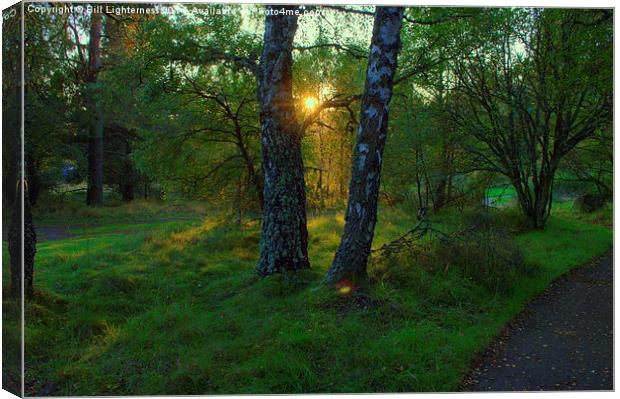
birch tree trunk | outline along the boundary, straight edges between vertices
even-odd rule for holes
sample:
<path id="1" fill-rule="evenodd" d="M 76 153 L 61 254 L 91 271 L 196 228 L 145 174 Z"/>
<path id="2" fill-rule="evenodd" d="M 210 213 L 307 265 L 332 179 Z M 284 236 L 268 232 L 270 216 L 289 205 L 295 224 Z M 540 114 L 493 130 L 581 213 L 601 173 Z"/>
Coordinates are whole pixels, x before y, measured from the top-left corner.
<path id="1" fill-rule="evenodd" d="M 334 260 L 326 276 L 326 283 L 333 284 L 342 281 L 363 279 L 366 275 L 366 266 L 372 243 L 376 221 L 382 159 L 387 133 L 389 103 L 392 95 L 393 81 L 397 65 L 397 57 L 400 45 L 400 33 L 403 14 L 403 9 L 399 7 L 376 7 L 364 94 L 362 98 L 360 124 L 354 150 L 348 204 L 345 219 L 345 228 Z"/>
<path id="2" fill-rule="evenodd" d="M 306 222 L 306 205 L 304 171 L 301 153 L 301 141 L 302 129 L 296 118 L 292 89 L 292 49 L 294 37 L 298 26 L 297 6 L 281 6 L 267 6 L 264 41 L 258 80 L 258 94 L 262 135 L 262 161 L 264 173 L 264 183 L 262 233 L 260 248 L 260 259 L 256 269 L 258 274 L 264 276 L 279 273 L 294 271 L 309 267 L 307 247 L 308 236 Z M 273 11 L 275 7 L 288 11 L 283 15 L 274 15 Z"/>
<path id="3" fill-rule="evenodd" d="M 89 62 L 87 79 L 88 91 L 88 100 L 91 122 L 89 128 L 88 155 L 88 172 L 87 205 L 94 206 L 99 206 L 103 204 L 103 143 L 104 115 L 103 106 L 98 96 L 99 89 L 97 87 L 98 74 L 101 67 L 101 54 L 102 16 L 94 12 L 91 17 L 91 24 L 89 38 Z"/>

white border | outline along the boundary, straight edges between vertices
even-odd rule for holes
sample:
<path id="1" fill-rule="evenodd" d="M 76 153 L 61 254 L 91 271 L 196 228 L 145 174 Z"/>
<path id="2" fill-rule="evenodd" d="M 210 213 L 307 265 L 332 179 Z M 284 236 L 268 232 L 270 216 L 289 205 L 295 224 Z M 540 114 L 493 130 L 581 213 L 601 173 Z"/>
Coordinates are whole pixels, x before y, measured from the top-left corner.
<path id="1" fill-rule="evenodd" d="M 498 7 L 517 6 L 559 7 L 576 8 L 615 8 L 615 2 L 608 0 L 593 0 L 587 1 L 569 0 L 561 1 L 555 0 L 501 1 L 479 0 L 398 0 L 364 1 L 342 0 L 331 1 L 321 0 L 296 2 L 279 0 L 246 0 L 232 1 L 228 0 L 214 1 L 174 1 L 153 0 L 139 2 L 158 3 L 258 3 L 281 4 L 326 4 L 331 5 L 342 4 L 346 5 L 375 4 L 415 6 L 420 5 L 445 6 L 494 6 Z M 507 397 L 520 397 L 524 395 L 528 398 L 589 398 L 593 396 L 600 398 L 611 398 L 616 396 L 613 392 L 565 392 L 521 393 L 473 393 L 425 394 L 364 394 L 376 397 L 395 399 L 402 399 L 416 397 L 430 397 L 439 395 L 446 398 L 484 398 Z M 617 332 L 618 322 L 617 289 L 616 275 L 614 272 L 614 331 Z M 272 398 L 280 398 L 311 397 L 317 395 L 261 395 L 261 397 Z M 619 363 L 617 353 L 614 353 L 614 387 L 617 387 L 618 379 L 618 367 Z M 620 177 L 617 162 L 614 164 L 614 187 L 620 187 Z M 0 8 L 4 9 L 16 3 L 16 1 L 0 0 Z M 0 389 L 0 399 L 9 398 L 14 398 L 14 395 Z M 614 91 L 614 115 L 617 115 L 618 107 L 618 96 Z M 335 394 L 329 396 L 337 398 L 354 398 L 360 395 L 345 395 Z M 614 55 L 618 53 L 618 38 L 614 36 Z M 614 228 L 617 223 L 619 217 L 618 213 L 614 207 Z M 617 86 L 618 74 L 614 73 L 614 90 Z M 617 348 L 618 334 L 614 335 L 614 348 Z M 241 398 L 244 396 L 234 395 L 226 395 L 227 398 Z M 129 3 L 132 1 L 117 1 L 113 0 L 106 3 L 120 2 Z M 614 248 L 617 243 L 618 238 L 614 233 Z M 166 396 L 172 398 L 182 398 L 188 396 Z M 614 256 L 614 270 L 618 263 Z M 616 16 L 614 12 L 614 35 L 615 30 Z M 616 191 L 614 191 L 614 204 L 616 204 Z M 616 142 L 614 141 L 614 161 L 615 157 Z M 616 133 L 616 126 L 614 122 L 614 138 Z M 22 112 L 22 127 L 24 117 Z M 32 0 L 27 2 L 41 2 Z M 23 322 L 22 324 L 22 338 L 23 336 Z M 90 2 L 103 2 L 95 0 Z M 2 184 L 0 179 L 0 190 Z"/>

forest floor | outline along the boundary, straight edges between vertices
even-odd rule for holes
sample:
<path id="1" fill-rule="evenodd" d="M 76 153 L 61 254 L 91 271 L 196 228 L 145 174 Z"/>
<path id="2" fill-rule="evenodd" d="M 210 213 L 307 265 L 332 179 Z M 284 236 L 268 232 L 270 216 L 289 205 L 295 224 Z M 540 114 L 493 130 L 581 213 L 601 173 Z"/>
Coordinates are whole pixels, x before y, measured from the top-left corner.
<path id="1" fill-rule="evenodd" d="M 608 254 L 596 261 L 576 269 L 552 283 L 550 287 L 528 305 L 524 311 L 507 326 L 479 360 L 467 379 L 467 389 L 471 391 L 606 390 L 613 390 L 613 254 Z"/>
<path id="2" fill-rule="evenodd" d="M 308 218 L 311 269 L 292 277 L 256 278 L 254 271 L 261 226 L 257 220 L 246 220 L 240 227 L 230 223 L 231 215 L 204 210 L 160 209 L 148 212 L 139 205 L 121 208 L 87 210 L 79 218 L 47 214 L 34 219 L 41 226 L 59 226 L 61 220 L 71 220 L 71 237 L 39 243 L 35 268 L 35 296 L 26 306 L 26 383 L 28 396 L 108 395 L 359 392 L 435 392 L 459 390 L 471 363 L 532 298 L 544 291 L 551 281 L 608 250 L 613 240 L 609 224 L 611 208 L 602 215 L 584 215 L 559 207 L 544 231 L 524 231 L 518 228 L 516 213 L 509 210 L 490 210 L 495 222 L 511 231 L 509 239 L 522 250 L 524 261 L 536 271 L 503 283 L 505 289 L 493 292 L 455 268 L 422 268 L 410 257 L 384 267 L 370 266 L 373 283 L 362 292 L 344 299 L 320 283 L 337 247 L 344 221 L 339 211 Z M 417 223 L 415 212 L 393 207 L 380 208 L 374 247 L 390 242 Z M 3 297 L 4 348 L 19 347 L 19 334 L 13 319 L 19 315 L 17 304 Z M 434 226 L 448 232 L 462 229 L 474 211 L 460 212 L 456 210 L 433 215 Z M 4 352 L 5 371 L 17 358 L 17 353 Z M 3 264 L 8 266 L 7 241 L 3 243 Z M 2 272 L 5 289 L 8 282 L 7 266 Z"/>

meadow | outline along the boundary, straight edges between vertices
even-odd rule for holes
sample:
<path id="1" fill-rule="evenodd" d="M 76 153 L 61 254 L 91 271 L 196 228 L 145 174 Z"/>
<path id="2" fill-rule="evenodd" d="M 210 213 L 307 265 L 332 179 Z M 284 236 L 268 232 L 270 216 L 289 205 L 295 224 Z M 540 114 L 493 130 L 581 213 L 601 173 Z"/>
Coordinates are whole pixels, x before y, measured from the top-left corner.
<path id="1" fill-rule="evenodd" d="M 370 282 L 346 297 L 322 284 L 324 273 L 333 258 L 344 222 L 341 212 L 330 211 L 308 219 L 311 270 L 259 279 L 253 271 L 257 261 L 260 221 L 249 219 L 237 227 L 227 214 L 196 205 L 171 206 L 136 202 L 130 206 L 110 207 L 72 211 L 77 222 L 71 222 L 73 237 L 38 243 L 34 298 L 26 303 L 26 393 L 30 395 L 79 395 L 367 392 L 458 391 L 471 363 L 508 321 L 518 315 L 524 305 L 560 275 L 607 252 L 612 244 L 611 208 L 591 214 L 581 214 L 569 204 L 559 204 L 545 230 L 524 230 L 519 214 L 513 208 L 448 210 L 433 216 L 433 226 L 447 232 L 460 231 L 482 215 L 489 225 L 500 227 L 506 236 L 486 237 L 519 249 L 523 265 L 513 273 L 500 275 L 499 285 L 490 285 L 482 274 L 487 259 L 479 251 L 499 250 L 488 242 L 464 244 L 480 264 L 465 268 L 435 240 L 424 240 L 418 252 L 410 249 L 369 267 Z M 381 207 L 374 248 L 396 238 L 416 224 L 415 214 L 401 207 Z M 10 327 L 18 307 L 5 295 L 4 302 L 5 343 L 16 344 L 18 339 Z M 38 224 L 52 226 L 64 215 L 41 214 Z M 6 267 L 3 272 L 5 288 L 8 280 Z M 5 241 L 3 263 L 8 261 Z"/>

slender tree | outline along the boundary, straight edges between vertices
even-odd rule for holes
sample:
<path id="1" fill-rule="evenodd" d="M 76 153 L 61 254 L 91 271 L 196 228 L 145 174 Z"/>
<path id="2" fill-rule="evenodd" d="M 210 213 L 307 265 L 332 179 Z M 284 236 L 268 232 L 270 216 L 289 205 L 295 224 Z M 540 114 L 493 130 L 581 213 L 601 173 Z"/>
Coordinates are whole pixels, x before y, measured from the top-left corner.
<path id="1" fill-rule="evenodd" d="M 103 202 L 103 149 L 104 113 L 102 101 L 98 97 L 98 75 L 102 65 L 101 58 L 102 16 L 97 13 L 93 13 L 91 17 L 91 23 L 89 37 L 88 57 L 89 56 L 86 80 L 88 86 L 87 91 L 90 116 L 89 136 L 88 141 L 88 175 L 87 204 L 91 206 L 100 206 Z"/>
<path id="2" fill-rule="evenodd" d="M 258 97 L 260 105 L 260 117 L 262 132 L 262 160 L 264 175 L 264 197 L 260 259 L 256 269 L 258 274 L 263 276 L 302 269 L 309 267 L 307 246 L 308 238 L 306 219 L 306 200 L 303 163 L 301 153 L 302 126 L 297 119 L 292 91 L 292 59 L 293 41 L 298 25 L 297 6 L 282 6 L 277 8 L 286 10 L 285 15 L 274 15 L 273 10 L 274 6 L 267 6 L 267 15 L 265 21 L 264 43 L 261 57 L 258 80 Z"/>
<path id="3" fill-rule="evenodd" d="M 397 64 L 397 57 L 400 45 L 400 34 L 403 15 L 403 9 L 399 7 L 377 7 L 375 17 L 366 77 L 366 82 L 361 107 L 360 125 L 355 145 L 344 231 L 332 265 L 326 276 L 327 283 L 335 283 L 348 279 L 360 279 L 365 277 L 367 261 L 370 252 L 376 221 L 382 159 L 387 134 L 389 105 L 391 98 Z"/>

